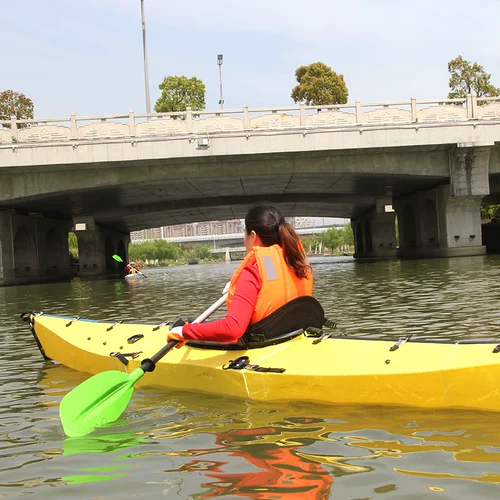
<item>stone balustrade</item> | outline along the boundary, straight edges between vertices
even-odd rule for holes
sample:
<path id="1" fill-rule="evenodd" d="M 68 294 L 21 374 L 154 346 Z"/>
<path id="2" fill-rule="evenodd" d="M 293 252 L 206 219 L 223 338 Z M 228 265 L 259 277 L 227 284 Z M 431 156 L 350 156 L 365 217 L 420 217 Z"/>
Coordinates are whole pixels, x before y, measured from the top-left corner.
<path id="1" fill-rule="evenodd" d="M 417 100 L 394 102 L 341 104 L 326 106 L 290 106 L 271 108 L 250 108 L 245 105 L 242 109 L 217 111 L 193 111 L 189 108 L 186 112 L 166 113 L 136 114 L 132 111 L 125 115 L 95 116 L 77 117 L 74 112 L 67 118 L 19 120 L 0 121 L 0 147 L 15 144 L 60 143 L 75 141 L 98 141 L 176 136 L 206 136 L 212 134 L 235 133 L 256 133 L 276 130 L 313 129 L 324 128 L 340 130 L 355 127 L 399 126 L 421 124 L 446 124 L 452 122 L 485 121 L 500 120 L 500 98 L 482 98 L 469 95 L 463 99 Z"/>

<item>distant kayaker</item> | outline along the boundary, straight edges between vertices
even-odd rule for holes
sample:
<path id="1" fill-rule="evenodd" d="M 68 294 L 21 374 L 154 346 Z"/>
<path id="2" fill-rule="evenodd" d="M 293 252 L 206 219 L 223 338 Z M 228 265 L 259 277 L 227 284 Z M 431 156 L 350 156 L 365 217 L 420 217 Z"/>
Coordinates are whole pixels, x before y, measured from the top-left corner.
<path id="1" fill-rule="evenodd" d="M 133 261 L 132 261 L 124 267 L 125 270 L 129 272 L 129 274 L 134 274 L 138 272 L 140 273 L 141 272 L 140 269 L 137 264 Z"/>
<path id="2" fill-rule="evenodd" d="M 250 208 L 245 218 L 244 243 L 248 253 L 244 260 L 234 273 L 231 279 L 226 303 L 229 310 L 225 318 L 206 323 L 187 324 L 172 328 L 167 340 L 177 340 L 179 348 L 190 340 L 221 342 L 236 342 L 246 331 L 249 326 L 263 319 L 294 298 L 306 295 L 312 295 L 313 281 L 312 270 L 301 242 L 294 228 L 287 222 L 279 209 L 271 204 L 259 203 Z"/>

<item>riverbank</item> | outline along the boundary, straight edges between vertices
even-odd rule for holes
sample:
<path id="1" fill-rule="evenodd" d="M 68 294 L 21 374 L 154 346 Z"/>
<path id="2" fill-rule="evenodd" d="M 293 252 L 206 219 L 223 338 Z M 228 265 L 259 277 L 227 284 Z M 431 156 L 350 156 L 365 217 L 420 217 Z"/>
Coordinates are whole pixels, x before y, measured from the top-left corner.
<path id="1" fill-rule="evenodd" d="M 204 264 L 213 264 L 225 261 L 224 255 L 220 258 L 202 259 L 168 259 L 164 261 L 147 261 L 149 260 L 141 261 L 140 259 L 135 261 L 142 270 L 149 268 L 165 267 Z M 342 257 L 353 257 L 353 252 L 335 252 L 333 253 L 313 253 L 307 254 L 308 258 L 321 257 L 329 258 Z M 238 259 L 231 259 L 230 262 L 239 262 L 243 260 L 243 257 Z"/>

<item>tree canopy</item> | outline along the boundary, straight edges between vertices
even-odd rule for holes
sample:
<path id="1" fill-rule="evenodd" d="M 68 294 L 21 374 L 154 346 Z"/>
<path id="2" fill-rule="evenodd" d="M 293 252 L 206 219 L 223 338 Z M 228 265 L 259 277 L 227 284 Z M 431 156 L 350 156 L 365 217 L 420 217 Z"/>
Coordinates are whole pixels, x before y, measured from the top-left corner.
<path id="1" fill-rule="evenodd" d="M 332 227 L 325 232 L 303 237 L 301 238 L 304 248 L 311 253 L 314 249 L 321 245 L 326 248 L 327 248 L 334 254 L 339 248 L 344 247 L 348 248 L 354 245 L 353 231 L 349 223 L 343 227 Z"/>
<path id="2" fill-rule="evenodd" d="M 354 243 L 353 232 L 351 226 L 348 224 L 341 228 L 332 227 L 320 236 L 324 246 L 332 250 L 332 252 L 337 248 L 344 245 L 347 246 L 352 246 Z"/>
<path id="3" fill-rule="evenodd" d="M 186 263 L 193 259 L 205 261 L 221 260 L 225 258 L 223 254 L 213 255 L 210 247 L 207 245 L 202 246 L 194 244 L 183 244 L 182 247 L 158 238 L 157 240 L 143 242 L 139 244 L 129 244 L 129 259 L 137 262 L 144 261 L 154 265 L 162 265 Z"/>
<path id="4" fill-rule="evenodd" d="M 172 112 L 185 111 L 189 106 L 194 110 L 203 110 L 205 107 L 205 84 L 199 79 L 195 77 L 189 78 L 185 76 L 167 76 L 158 87 L 163 91 L 155 105 L 155 112 Z"/>
<path id="5" fill-rule="evenodd" d="M 450 74 L 449 87 L 451 90 L 448 95 L 449 98 L 464 98 L 468 94 L 475 94 L 479 97 L 492 97 L 500 95 L 500 89 L 490 83 L 491 74 L 486 73 L 483 67 L 476 62 L 472 63 L 463 59 L 461 55 L 448 62 L 448 70 Z"/>
<path id="6" fill-rule="evenodd" d="M 34 106 L 32 100 L 21 93 L 18 93 L 11 90 L 6 90 L 0 93 L 0 121 L 10 120 L 13 115 L 18 119 L 32 119 L 34 116 Z M 6 127 L 10 128 L 10 125 L 3 125 Z"/>
<path id="7" fill-rule="evenodd" d="M 295 103 L 303 103 L 307 105 L 321 105 L 342 104 L 347 102 L 348 94 L 348 90 L 343 75 L 335 73 L 329 66 L 321 62 L 316 62 L 306 66 L 301 66 L 296 70 L 295 74 L 298 84 L 292 90 L 291 96 Z"/>
<path id="8" fill-rule="evenodd" d="M 500 224 L 500 205 L 489 205 L 485 206 L 481 206 L 481 216 L 482 222 L 492 222 L 496 224 Z"/>
<path id="9" fill-rule="evenodd" d="M 129 245 L 129 258 L 134 261 L 141 260 L 158 261 L 162 266 L 168 260 L 176 260 L 181 256 L 182 250 L 178 246 L 164 240 L 154 240 L 135 245 Z"/>

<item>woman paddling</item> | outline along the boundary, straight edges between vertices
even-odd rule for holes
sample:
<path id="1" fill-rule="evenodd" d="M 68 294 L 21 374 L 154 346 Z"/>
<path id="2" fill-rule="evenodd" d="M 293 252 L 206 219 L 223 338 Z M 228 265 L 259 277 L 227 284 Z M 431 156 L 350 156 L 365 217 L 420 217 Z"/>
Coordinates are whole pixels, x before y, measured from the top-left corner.
<path id="1" fill-rule="evenodd" d="M 249 326 L 265 318 L 291 300 L 301 296 L 312 295 L 313 280 L 311 267 L 308 262 L 304 249 L 297 234 L 291 225 L 287 222 L 278 208 L 267 203 L 258 203 L 250 208 L 245 218 L 244 243 L 248 253 L 244 260 L 234 273 L 231 279 L 226 303 L 229 310 L 225 318 L 208 323 L 186 324 L 171 329 L 167 340 L 178 340 L 178 348 L 190 340 L 221 342 L 236 342 L 246 331 Z"/>
<path id="2" fill-rule="evenodd" d="M 132 261 L 124 267 L 124 270 L 129 272 L 129 274 L 141 273 L 139 266 L 133 261 Z"/>

